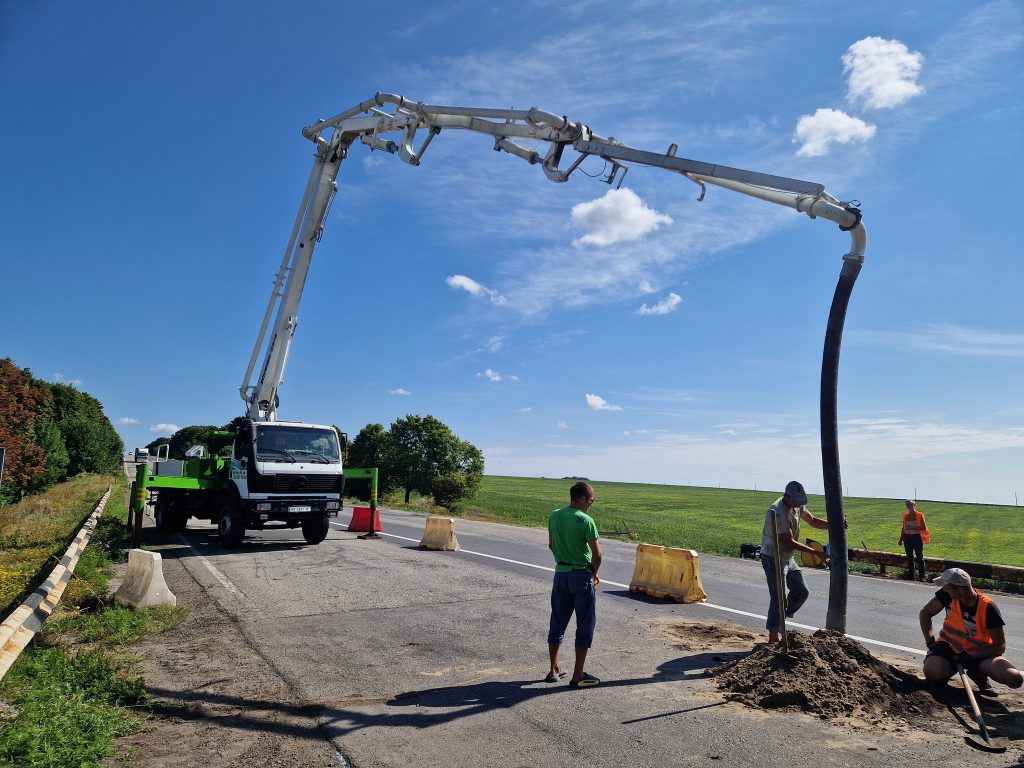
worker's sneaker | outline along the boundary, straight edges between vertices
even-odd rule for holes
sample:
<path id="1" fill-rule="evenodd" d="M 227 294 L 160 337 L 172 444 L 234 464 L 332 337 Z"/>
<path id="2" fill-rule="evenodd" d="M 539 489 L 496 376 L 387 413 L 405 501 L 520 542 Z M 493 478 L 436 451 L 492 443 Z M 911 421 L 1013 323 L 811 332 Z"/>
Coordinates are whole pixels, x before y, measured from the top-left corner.
<path id="1" fill-rule="evenodd" d="M 978 687 L 978 691 L 979 695 L 988 698 L 994 698 L 998 697 L 998 692 L 992 685 L 989 679 L 986 677 L 979 681 L 975 681 Z"/>
<path id="2" fill-rule="evenodd" d="M 988 676 L 975 673 L 969 673 L 967 675 L 977 688 L 979 695 L 989 698 L 993 698 L 998 696 L 998 692 L 994 689 Z"/>

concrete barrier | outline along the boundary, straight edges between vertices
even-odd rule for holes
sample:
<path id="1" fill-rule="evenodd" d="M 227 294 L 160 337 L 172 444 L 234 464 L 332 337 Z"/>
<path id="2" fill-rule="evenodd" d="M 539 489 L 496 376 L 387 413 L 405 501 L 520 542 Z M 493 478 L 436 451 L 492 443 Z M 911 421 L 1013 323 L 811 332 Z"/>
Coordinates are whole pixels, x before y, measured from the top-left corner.
<path id="1" fill-rule="evenodd" d="M 460 549 L 454 530 L 454 522 L 453 518 L 435 517 L 427 517 L 423 539 L 420 543 L 420 547 L 433 550 L 456 551 Z"/>
<path id="2" fill-rule="evenodd" d="M 111 492 L 109 488 L 80 530 L 62 558 L 47 578 L 20 607 L 14 610 L 0 625 L 0 680 L 4 677 L 11 666 L 58 604 L 82 552 L 88 544 L 102 514 Z"/>
<path id="3" fill-rule="evenodd" d="M 176 598 L 166 585 L 162 572 L 162 559 L 160 554 L 139 549 L 131 549 L 129 553 L 128 568 L 124 580 L 114 596 L 116 602 L 136 609 L 167 605 L 172 607 L 176 606 Z"/>
<path id="4" fill-rule="evenodd" d="M 629 586 L 630 591 L 643 593 L 660 598 L 670 598 L 678 602 L 689 603 L 707 601 L 707 596 L 702 587 L 699 570 L 699 554 L 693 550 L 667 547 L 645 544 L 639 544 L 637 548 L 635 570 Z"/>

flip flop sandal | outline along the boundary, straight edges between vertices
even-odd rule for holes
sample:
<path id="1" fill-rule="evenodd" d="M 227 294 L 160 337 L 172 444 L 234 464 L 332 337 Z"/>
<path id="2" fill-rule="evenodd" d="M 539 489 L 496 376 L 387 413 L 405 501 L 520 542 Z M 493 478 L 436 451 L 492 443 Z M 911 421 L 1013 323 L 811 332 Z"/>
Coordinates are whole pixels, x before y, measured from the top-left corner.
<path id="1" fill-rule="evenodd" d="M 584 676 L 579 680 L 570 681 L 569 687 L 574 689 L 583 688 L 595 687 L 601 682 L 599 678 L 585 673 Z"/>
<path id="2" fill-rule="evenodd" d="M 554 683 L 565 677 L 568 673 L 564 671 L 560 671 L 557 673 L 549 672 L 545 678 L 543 682 L 550 683 Z"/>

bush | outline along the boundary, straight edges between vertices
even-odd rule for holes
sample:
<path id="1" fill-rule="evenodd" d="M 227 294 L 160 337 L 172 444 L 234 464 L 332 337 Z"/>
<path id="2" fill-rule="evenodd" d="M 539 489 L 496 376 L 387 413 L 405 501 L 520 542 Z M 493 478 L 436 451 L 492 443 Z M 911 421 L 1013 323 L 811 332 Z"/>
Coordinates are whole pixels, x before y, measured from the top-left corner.
<path id="1" fill-rule="evenodd" d="M 469 495 L 469 485 L 465 476 L 458 473 L 448 473 L 435 479 L 432 488 L 432 494 L 436 505 L 448 508 L 452 507 L 455 503 Z"/>

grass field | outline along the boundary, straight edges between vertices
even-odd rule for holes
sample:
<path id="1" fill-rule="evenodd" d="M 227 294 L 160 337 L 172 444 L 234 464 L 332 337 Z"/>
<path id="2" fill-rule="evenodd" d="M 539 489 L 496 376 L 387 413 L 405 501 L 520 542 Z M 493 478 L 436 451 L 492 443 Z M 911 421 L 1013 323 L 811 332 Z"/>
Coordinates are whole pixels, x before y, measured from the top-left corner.
<path id="1" fill-rule="evenodd" d="M 760 543 L 765 510 L 782 492 L 775 492 L 593 481 L 597 501 L 591 511 L 601 532 L 631 529 L 642 542 L 695 549 L 699 552 L 738 556 L 740 543 Z M 919 500 L 918 507 L 925 515 L 933 539 L 925 548 L 926 556 L 1024 567 L 1024 508 Z M 543 528 L 550 510 L 567 504 L 571 480 L 485 476 L 479 494 L 454 508 L 455 514 Z M 848 546 L 895 552 L 903 552 L 897 542 L 905 508 L 902 499 L 845 498 L 844 507 L 849 523 Z M 824 497 L 809 496 L 810 512 L 825 517 Z M 804 525 L 801 534 L 825 542 L 827 534 Z"/>

